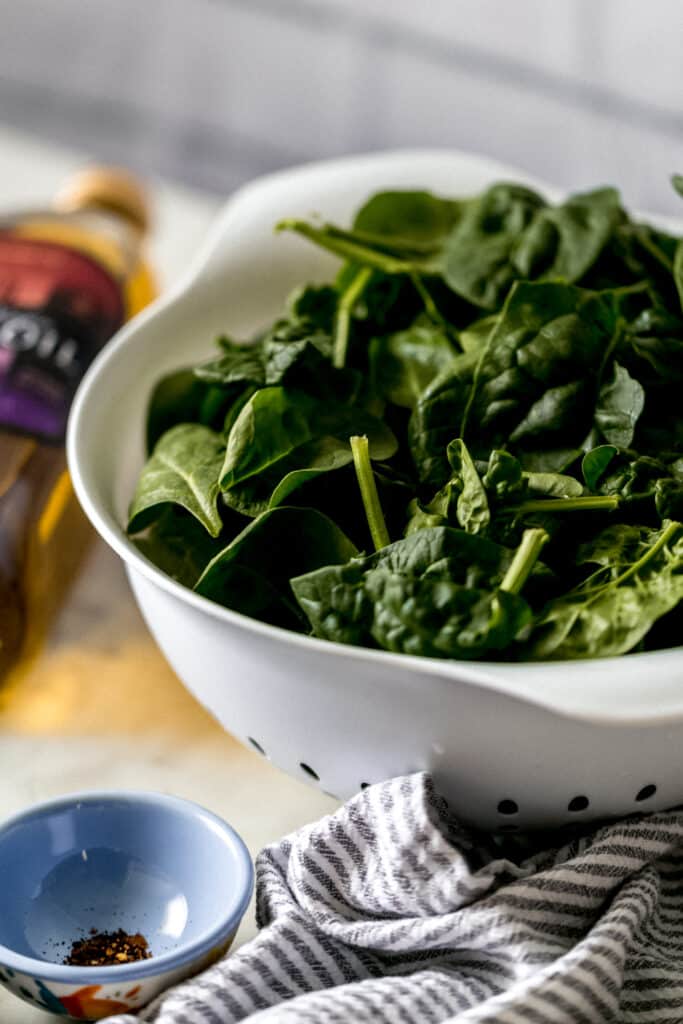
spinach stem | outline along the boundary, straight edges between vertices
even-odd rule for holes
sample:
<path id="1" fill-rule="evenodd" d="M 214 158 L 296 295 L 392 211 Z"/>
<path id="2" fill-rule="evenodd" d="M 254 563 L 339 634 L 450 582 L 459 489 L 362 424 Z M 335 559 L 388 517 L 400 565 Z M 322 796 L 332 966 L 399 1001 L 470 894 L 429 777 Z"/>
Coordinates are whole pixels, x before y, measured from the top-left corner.
<path id="1" fill-rule="evenodd" d="M 497 321 L 495 321 L 483 346 L 477 360 L 474 371 L 472 381 L 460 424 L 459 436 L 464 440 L 468 421 L 470 414 L 479 385 L 480 380 L 491 346 L 494 333 L 497 325 Z"/>
<path id="2" fill-rule="evenodd" d="M 326 249 L 347 260 L 391 274 L 411 273 L 419 269 L 415 264 L 389 255 L 345 238 L 331 235 L 328 227 L 317 228 L 304 221 L 289 219 L 278 222 L 275 231 L 293 231 Z"/>
<path id="3" fill-rule="evenodd" d="M 525 530 L 520 543 L 514 555 L 511 563 L 500 585 L 499 589 L 515 594 L 520 592 L 533 568 L 543 547 L 550 537 L 545 530 L 538 528 Z"/>
<path id="4" fill-rule="evenodd" d="M 418 274 L 411 274 L 411 280 L 421 299 L 428 315 L 433 321 L 441 325 L 448 326 L 444 318 L 440 313 L 431 295 Z"/>
<path id="5" fill-rule="evenodd" d="M 356 273 L 351 283 L 343 293 L 339 301 L 334 331 L 333 354 L 333 365 L 337 368 L 343 368 L 346 362 L 351 316 L 354 307 L 372 275 L 372 268 L 366 267 Z"/>
<path id="6" fill-rule="evenodd" d="M 369 446 L 367 436 L 352 436 L 350 442 L 356 474 L 371 536 L 376 551 L 387 546 L 391 543 L 381 506 L 369 455 Z"/>
<path id="7" fill-rule="evenodd" d="M 608 495 L 604 496 L 589 496 L 573 498 L 555 498 L 524 501 L 517 506 L 510 506 L 506 511 L 527 513 L 536 512 L 561 512 L 600 510 L 607 511 L 615 510 L 619 506 L 620 500 L 617 495 Z"/>
<path id="8" fill-rule="evenodd" d="M 569 597 L 579 597 L 584 600 L 586 608 L 600 598 L 608 588 L 618 587 L 631 576 L 641 570 L 668 542 L 679 529 L 683 528 L 683 524 L 676 521 L 670 521 L 657 541 L 643 554 L 641 558 L 616 578 L 596 585 L 586 589 L 577 589 L 569 593 Z"/>
<path id="9" fill-rule="evenodd" d="M 631 576 L 639 572 L 669 541 L 673 536 L 682 526 L 681 522 L 671 521 L 651 548 L 636 562 L 617 578 L 606 585 L 618 586 Z"/>

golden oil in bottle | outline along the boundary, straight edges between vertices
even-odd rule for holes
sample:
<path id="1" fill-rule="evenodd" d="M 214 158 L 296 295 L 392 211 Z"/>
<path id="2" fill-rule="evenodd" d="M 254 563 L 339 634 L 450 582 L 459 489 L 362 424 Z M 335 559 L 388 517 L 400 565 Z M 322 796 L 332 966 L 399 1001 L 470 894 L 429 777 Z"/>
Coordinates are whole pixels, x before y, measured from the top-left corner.
<path id="1" fill-rule="evenodd" d="M 78 383 L 93 358 L 115 331 L 154 297 L 154 281 L 144 258 L 144 240 L 148 225 L 148 206 L 142 186 L 123 170 L 94 167 L 75 175 L 57 198 L 53 208 L 0 217 L 0 678 L 35 652 L 86 551 L 92 532 L 76 501 L 66 467 L 64 439 L 69 408 Z"/>

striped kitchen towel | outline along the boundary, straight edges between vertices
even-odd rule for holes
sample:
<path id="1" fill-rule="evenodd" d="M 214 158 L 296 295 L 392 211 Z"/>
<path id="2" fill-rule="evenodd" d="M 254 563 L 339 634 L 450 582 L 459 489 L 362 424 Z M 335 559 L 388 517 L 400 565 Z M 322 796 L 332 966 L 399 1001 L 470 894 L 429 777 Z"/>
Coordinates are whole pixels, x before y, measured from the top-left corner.
<path id="1" fill-rule="evenodd" d="M 116 1016 L 108 1024 L 226 1024 L 247 1019 L 253 1024 L 466 1024 L 585 1024 L 608 1021 L 644 1024 L 683 1023 L 683 811 L 628 818 L 530 853 L 519 844 L 514 851 L 454 822 L 427 774 L 419 773 L 373 786 L 352 799 L 339 811 L 265 849 L 256 860 L 258 937 L 198 977 L 167 992 L 138 1017 Z"/>

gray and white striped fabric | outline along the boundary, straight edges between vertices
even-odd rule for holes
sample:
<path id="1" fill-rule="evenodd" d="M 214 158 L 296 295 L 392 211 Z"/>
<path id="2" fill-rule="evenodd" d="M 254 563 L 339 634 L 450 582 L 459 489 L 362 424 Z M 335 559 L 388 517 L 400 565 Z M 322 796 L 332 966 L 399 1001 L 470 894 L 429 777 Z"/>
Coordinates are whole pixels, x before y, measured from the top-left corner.
<path id="1" fill-rule="evenodd" d="M 529 854 L 520 844 L 515 853 L 455 823 L 424 772 L 370 787 L 333 814 L 265 849 L 257 859 L 257 915 L 261 930 L 254 940 L 201 975 L 164 994 L 139 1017 L 111 1017 L 109 1024 L 134 1024 L 141 1019 L 159 1024 L 229 1024 L 247 1019 L 254 1024 L 446 1024 L 545 1024 L 617 1021 L 621 1024 L 673 1024 L 683 1020 L 683 811 L 633 817 Z"/>

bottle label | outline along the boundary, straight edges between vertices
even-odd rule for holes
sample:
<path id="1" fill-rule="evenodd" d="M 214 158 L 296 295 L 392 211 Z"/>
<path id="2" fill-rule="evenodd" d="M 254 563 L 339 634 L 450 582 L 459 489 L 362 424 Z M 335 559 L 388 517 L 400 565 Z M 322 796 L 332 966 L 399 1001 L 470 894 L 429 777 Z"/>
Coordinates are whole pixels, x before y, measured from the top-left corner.
<path id="1" fill-rule="evenodd" d="M 124 321 L 124 301 L 120 284 L 104 267 L 86 255 L 58 244 L 21 238 L 11 234 L 0 235 L 0 427 L 21 432 L 51 443 L 63 442 L 70 405 L 80 379 L 98 351 Z"/>

